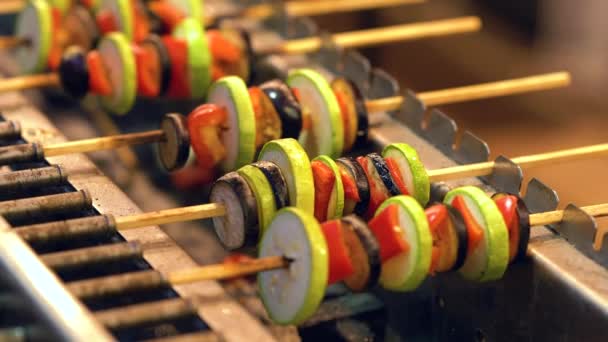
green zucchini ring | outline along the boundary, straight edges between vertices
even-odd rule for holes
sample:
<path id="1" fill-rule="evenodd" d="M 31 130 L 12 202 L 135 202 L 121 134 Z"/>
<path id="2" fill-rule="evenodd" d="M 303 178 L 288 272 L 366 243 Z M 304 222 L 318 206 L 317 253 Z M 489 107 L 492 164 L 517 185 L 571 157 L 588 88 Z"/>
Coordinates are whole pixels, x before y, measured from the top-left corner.
<path id="1" fill-rule="evenodd" d="M 100 96 L 100 100 L 103 107 L 114 114 L 122 115 L 127 113 L 133 107 L 136 97 L 137 88 L 136 85 L 136 68 L 134 58 L 129 41 L 122 33 L 114 32 L 103 37 L 98 47 L 101 58 L 109 75 L 109 79 L 112 86 L 112 94 L 105 96 Z"/>
<path id="2" fill-rule="evenodd" d="M 414 197 L 422 206 L 426 206 L 429 200 L 430 192 L 430 181 L 426 169 L 422 163 L 416 150 L 409 145 L 404 143 L 394 143 L 385 147 L 382 153 L 383 158 L 392 158 L 396 163 L 400 174 L 410 195 Z"/>
<path id="3" fill-rule="evenodd" d="M 252 165 L 246 165 L 237 171 L 247 182 L 252 190 L 257 204 L 258 221 L 261 235 L 262 235 L 277 211 L 275 200 L 273 193 L 272 187 L 265 175 L 260 169 Z"/>
<path id="4" fill-rule="evenodd" d="M 205 32 L 200 22 L 191 17 L 183 20 L 174 29 L 172 35 L 177 38 L 183 39 L 187 42 L 188 50 L 188 68 L 191 97 L 194 99 L 203 99 L 207 93 L 211 82 L 211 57 Z"/>
<path id="5" fill-rule="evenodd" d="M 28 2 L 26 6 L 19 14 L 16 20 L 15 36 L 22 39 L 27 40 L 29 44 L 19 47 L 16 51 L 16 55 L 21 67 L 22 72 L 27 74 L 36 73 L 40 73 L 46 69 L 53 36 L 52 25 L 51 8 L 45 0 L 33 0 Z"/>

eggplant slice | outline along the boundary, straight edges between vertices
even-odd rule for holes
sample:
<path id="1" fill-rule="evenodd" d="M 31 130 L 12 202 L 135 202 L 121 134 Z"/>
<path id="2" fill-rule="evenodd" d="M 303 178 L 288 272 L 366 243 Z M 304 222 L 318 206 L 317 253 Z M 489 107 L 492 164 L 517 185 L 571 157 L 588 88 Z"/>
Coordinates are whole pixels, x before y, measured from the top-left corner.
<path id="1" fill-rule="evenodd" d="M 187 127 L 187 120 L 184 115 L 176 113 L 165 114 L 163 118 L 160 126 L 164 134 L 164 139 L 158 143 L 159 159 L 166 171 L 173 171 L 184 167 L 188 159 L 190 152 L 190 142 L 189 133 Z"/>
<path id="2" fill-rule="evenodd" d="M 449 219 L 453 228 L 456 232 L 458 239 L 458 247 L 456 260 L 453 266 L 452 265 L 452 270 L 457 270 L 461 268 L 464 264 L 466 259 L 467 254 L 468 240 L 468 234 L 465 222 L 464 221 L 460 212 L 451 206 L 444 203 L 444 205 L 447 209 Z"/>
<path id="3" fill-rule="evenodd" d="M 287 188 L 287 184 L 283 175 L 279 167 L 275 164 L 271 162 L 262 160 L 251 164 L 256 167 L 262 171 L 268 180 L 271 186 L 273 191 L 276 204 L 276 209 L 278 210 L 287 206 L 289 202 L 289 197 Z"/>
<path id="4" fill-rule="evenodd" d="M 370 197 L 370 190 L 368 181 L 365 172 L 358 162 L 352 158 L 348 157 L 343 157 L 341 158 L 335 159 L 339 166 L 344 168 L 353 178 L 357 186 L 359 192 L 360 202 L 357 203 L 354 209 L 354 213 L 360 216 L 364 215 L 367 211 L 369 203 Z"/>
<path id="5" fill-rule="evenodd" d="M 380 154 L 374 152 L 369 154 L 366 156 L 373 164 L 379 176 L 389 192 L 391 196 L 396 196 L 401 194 L 400 190 L 394 181 L 391 175 L 386 163 Z"/>
<path id="6" fill-rule="evenodd" d="M 260 89 L 269 97 L 281 119 L 283 138 L 291 138 L 298 139 L 302 128 L 302 108 L 289 87 L 282 80 L 276 79 L 264 83 L 260 85 Z"/>
<path id="7" fill-rule="evenodd" d="M 382 265 L 380 255 L 380 247 L 378 242 L 374 235 L 369 229 L 366 223 L 353 214 L 342 218 L 345 239 L 355 270 L 353 274 L 344 280 L 345 285 L 354 292 L 362 292 L 370 289 L 378 284 L 381 272 Z"/>
<path id="8" fill-rule="evenodd" d="M 82 99 L 89 92 L 89 72 L 86 60 L 86 53 L 83 48 L 76 46 L 71 46 L 64 51 L 59 67 L 59 74 L 62 87 L 69 95 L 75 99 Z"/>

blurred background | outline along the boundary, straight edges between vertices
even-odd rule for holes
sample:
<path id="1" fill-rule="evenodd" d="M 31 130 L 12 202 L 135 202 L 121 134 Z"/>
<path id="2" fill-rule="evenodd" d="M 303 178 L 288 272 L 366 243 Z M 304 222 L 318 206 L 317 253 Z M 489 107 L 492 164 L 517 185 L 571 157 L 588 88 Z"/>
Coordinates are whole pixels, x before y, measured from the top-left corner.
<path id="1" fill-rule="evenodd" d="M 511 157 L 554 150 L 608 142 L 608 114 L 608 98 L 604 93 L 604 88 L 608 83 L 608 41 L 605 36 L 608 26 L 605 16 L 608 11 L 608 2 L 599 0 L 582 1 L 554 0 L 433 0 L 420 5 L 411 5 L 389 10 L 312 18 L 325 30 L 336 32 L 365 27 L 382 26 L 467 15 L 480 15 L 484 25 L 481 33 L 452 36 L 362 50 L 372 61 L 372 65 L 381 67 L 397 78 L 402 86 L 418 91 L 425 91 L 568 69 L 572 74 L 572 84 L 569 88 L 441 107 L 448 115 L 455 119 L 461 131 L 470 130 L 489 144 L 492 158 L 502 154 Z M 526 181 L 536 176 L 559 192 L 562 206 L 570 202 L 584 205 L 608 201 L 608 184 L 605 180 L 608 173 L 608 158 L 568 163 L 563 165 L 525 170 Z"/>

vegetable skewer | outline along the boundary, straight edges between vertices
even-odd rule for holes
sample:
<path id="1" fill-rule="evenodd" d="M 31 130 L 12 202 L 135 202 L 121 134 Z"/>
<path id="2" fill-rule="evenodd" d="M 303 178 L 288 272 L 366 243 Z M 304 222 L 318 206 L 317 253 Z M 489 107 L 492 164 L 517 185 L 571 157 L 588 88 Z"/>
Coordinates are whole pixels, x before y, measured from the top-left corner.
<path id="1" fill-rule="evenodd" d="M 163 141 L 166 137 L 161 130 L 96 138 L 40 146 L 32 143 L 21 145 L 0 147 L 0 165 L 5 165 L 17 162 L 39 160 L 43 158 L 73 153 L 83 153 L 117 148 L 132 145 Z M 534 90 L 547 89 L 567 84 L 569 77 L 568 73 L 554 73 L 491 83 L 419 93 L 417 97 L 435 99 L 433 103 L 447 104 L 451 102 L 451 97 L 443 95 L 437 96 L 433 94 L 456 94 L 455 99 L 462 102 L 465 97 L 476 99 L 488 96 L 499 96 L 505 94 L 521 93 L 531 89 L 530 84 L 532 84 Z M 181 149 L 190 147 L 192 135 L 188 138 L 187 127 L 174 115 L 166 116 L 172 123 L 166 132 L 177 141 L 173 146 Z M 385 101 L 382 99 L 366 100 L 365 105 L 369 108 L 377 108 L 376 103 Z M 493 166 L 490 161 L 484 166 L 487 173 L 491 172 Z M 180 168 L 181 164 L 169 166 L 171 162 L 164 165 L 170 170 Z M 48 77 L 55 78 L 55 74 L 35 76 L 44 78 Z M 399 108 L 394 108 L 382 105 L 387 110 L 394 110 Z M 469 172 L 465 165 L 463 171 L 458 170 L 453 172 Z M 235 168 L 230 168 L 223 171 L 231 171 Z M 0 92 L 4 84 L 0 83 Z M 15 82 L 18 80 L 14 79 L 8 82 Z M 184 158 L 180 158 L 181 162 L 185 162 Z M 181 153 L 175 151 L 175 156 Z M 435 177 L 432 172 L 430 177 Z M 180 143 L 181 140 L 187 140 Z"/>

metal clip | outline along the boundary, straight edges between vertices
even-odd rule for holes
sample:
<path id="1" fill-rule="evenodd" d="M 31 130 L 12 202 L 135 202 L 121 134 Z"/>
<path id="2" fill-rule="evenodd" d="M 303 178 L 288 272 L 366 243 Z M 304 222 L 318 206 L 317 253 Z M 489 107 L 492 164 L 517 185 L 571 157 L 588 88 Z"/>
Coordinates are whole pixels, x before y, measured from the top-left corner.
<path id="1" fill-rule="evenodd" d="M 499 192 L 504 192 L 519 195 L 523 179 L 523 172 L 519 166 L 506 157 L 501 155 L 495 159 L 492 174 L 484 178 L 486 182 L 496 189 Z"/>
<path id="2" fill-rule="evenodd" d="M 530 213 L 537 213 L 555 210 L 559 203 L 559 198 L 557 192 L 536 178 L 533 178 L 528 184 L 525 196 L 523 198 L 526 205 Z"/>
<path id="3" fill-rule="evenodd" d="M 370 86 L 371 65 L 369 60 L 358 52 L 350 50 L 343 54 L 341 66 L 338 70 L 339 75 L 346 77 L 355 83 L 359 88 L 365 97 L 368 95 Z"/>
<path id="4" fill-rule="evenodd" d="M 465 131 L 461 139 L 458 149 L 453 151 L 453 159 L 460 163 L 465 164 L 484 162 L 489 159 L 490 150 L 486 142 L 482 140 L 469 131 Z M 447 115 L 443 114 L 445 118 L 450 120 Z"/>
<path id="5" fill-rule="evenodd" d="M 321 39 L 322 44 L 320 49 L 312 55 L 312 59 L 314 63 L 318 64 L 333 74 L 337 74 L 340 67 L 343 51 L 334 41 L 331 36 L 329 32 L 324 31 L 319 35 Z"/>
<path id="6" fill-rule="evenodd" d="M 562 222 L 555 226 L 557 232 L 576 248 L 579 251 L 591 259 L 605 266 L 608 266 L 608 252 L 596 249 L 597 242 L 596 238 L 603 235 L 603 229 L 598 233 L 597 223 L 595 219 L 583 210 L 573 204 L 569 204 L 564 210 Z"/>
<path id="7" fill-rule="evenodd" d="M 400 89 L 399 84 L 396 79 L 389 74 L 385 71 L 381 69 L 377 68 L 373 68 L 370 73 L 370 87 L 368 97 L 372 99 L 378 98 L 389 97 L 393 96 L 398 95 Z"/>

